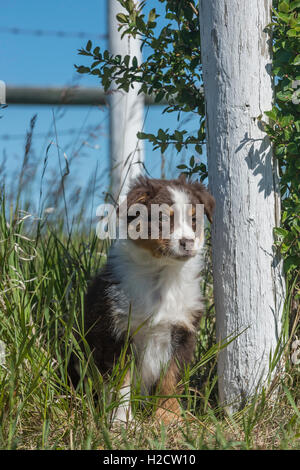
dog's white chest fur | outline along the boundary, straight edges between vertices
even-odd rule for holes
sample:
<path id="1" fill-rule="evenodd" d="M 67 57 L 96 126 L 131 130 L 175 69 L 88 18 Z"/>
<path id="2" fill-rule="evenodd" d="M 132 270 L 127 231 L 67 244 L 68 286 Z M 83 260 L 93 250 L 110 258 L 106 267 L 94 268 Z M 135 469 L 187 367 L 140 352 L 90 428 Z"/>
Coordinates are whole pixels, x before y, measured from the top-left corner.
<path id="1" fill-rule="evenodd" d="M 174 260 L 167 263 L 153 258 L 147 251 L 136 246 L 129 241 L 121 241 L 114 247 L 116 263 L 114 270 L 120 281 L 119 286 L 124 294 L 123 303 L 118 302 L 114 316 L 116 333 L 120 334 L 127 330 L 129 324 L 135 348 L 137 352 L 138 362 L 144 389 L 149 389 L 159 378 L 160 373 L 170 360 L 172 352 L 171 336 L 173 327 L 179 325 L 193 331 L 193 313 L 201 308 L 201 303 L 199 283 L 199 272 L 201 268 L 201 260 L 200 255 L 195 257 L 184 263 Z"/>

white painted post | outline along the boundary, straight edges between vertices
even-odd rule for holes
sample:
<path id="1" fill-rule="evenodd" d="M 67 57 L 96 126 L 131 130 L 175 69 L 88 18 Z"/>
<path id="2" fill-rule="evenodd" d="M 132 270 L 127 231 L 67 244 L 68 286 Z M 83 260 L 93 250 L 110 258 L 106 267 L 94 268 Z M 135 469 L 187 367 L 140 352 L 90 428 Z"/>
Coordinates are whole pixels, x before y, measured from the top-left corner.
<path id="1" fill-rule="evenodd" d="M 112 86 L 110 100 L 110 147 L 111 169 L 111 191 L 114 198 L 117 201 L 120 195 L 126 194 L 130 180 L 142 172 L 142 163 L 144 160 L 143 143 L 137 137 L 137 132 L 142 130 L 143 123 L 144 101 L 142 95 L 137 95 L 137 87 L 129 89 L 127 93 L 119 90 L 115 91 L 116 87 Z M 130 55 L 131 59 L 135 56 L 140 64 L 141 61 L 140 40 L 126 35 L 121 40 L 121 35 L 122 31 L 118 33 L 118 22 L 116 18 L 116 14 L 126 11 L 117 0 L 107 0 L 108 10 L 109 42 L 109 51 L 114 55 L 120 54 L 121 56 Z"/>
<path id="2" fill-rule="evenodd" d="M 4 81 L 0 80 L 0 105 L 2 105 L 6 104 L 6 85 Z"/>
<path id="3" fill-rule="evenodd" d="M 247 328 L 245 332 L 220 353 L 218 365 L 219 391 L 221 401 L 228 406 L 229 411 L 235 411 L 263 385 L 268 375 L 270 353 L 274 353 L 281 330 L 281 318 L 284 295 L 284 282 L 281 262 L 275 254 L 273 244 L 273 228 L 280 223 L 280 206 L 277 174 L 269 139 L 260 125 L 259 116 L 272 108 L 273 92 L 271 73 L 271 40 L 264 28 L 271 22 L 272 0 L 200 0 L 199 6 L 201 37 L 201 44 L 208 138 L 208 163 L 209 185 L 216 200 L 216 208 L 212 230 L 214 290 L 218 339 L 222 340 Z"/>

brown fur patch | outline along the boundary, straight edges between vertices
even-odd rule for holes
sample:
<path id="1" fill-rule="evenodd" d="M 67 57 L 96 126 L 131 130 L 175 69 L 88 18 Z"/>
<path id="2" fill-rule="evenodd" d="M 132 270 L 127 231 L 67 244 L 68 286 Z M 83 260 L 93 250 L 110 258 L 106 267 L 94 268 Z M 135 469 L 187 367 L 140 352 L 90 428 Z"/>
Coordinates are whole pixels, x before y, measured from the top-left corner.
<path id="1" fill-rule="evenodd" d="M 179 370 L 177 364 L 173 358 L 167 370 L 158 386 L 159 394 L 164 396 L 171 395 L 175 395 L 180 393 L 178 383 L 180 376 Z M 176 420 L 180 419 L 181 409 L 177 398 L 171 397 L 173 398 L 160 398 L 158 402 L 158 407 L 156 411 L 156 417 L 163 421 L 166 425 Z"/>
<path id="2" fill-rule="evenodd" d="M 137 245 L 151 252 L 153 257 L 158 258 L 159 258 L 165 255 L 167 251 L 168 247 L 168 240 L 158 239 L 149 239 L 145 240 L 141 239 L 138 239 L 134 241 Z"/>
<path id="3" fill-rule="evenodd" d="M 182 387 L 178 386 L 183 369 L 192 362 L 196 343 L 196 330 L 200 319 L 201 313 L 199 312 L 194 315 L 193 325 L 195 329 L 192 331 L 181 325 L 173 326 L 172 335 L 172 339 L 173 357 L 167 370 L 157 386 L 158 391 L 160 395 L 179 395 L 182 391 Z M 161 398 L 158 403 L 158 408 L 156 411 L 156 416 L 167 424 L 175 420 L 180 419 L 181 411 L 178 399 L 174 398 Z"/>

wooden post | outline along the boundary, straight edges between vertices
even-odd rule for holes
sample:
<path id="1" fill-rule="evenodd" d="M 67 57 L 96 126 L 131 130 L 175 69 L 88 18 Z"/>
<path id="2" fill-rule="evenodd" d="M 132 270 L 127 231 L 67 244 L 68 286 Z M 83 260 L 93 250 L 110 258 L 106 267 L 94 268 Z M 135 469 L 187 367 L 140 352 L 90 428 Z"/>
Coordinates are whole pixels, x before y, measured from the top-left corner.
<path id="1" fill-rule="evenodd" d="M 141 164 L 144 160 L 143 148 L 142 141 L 138 140 L 137 133 L 142 130 L 144 104 L 142 95 L 137 95 L 137 88 L 131 89 L 126 93 L 113 87 L 112 86 L 110 101 L 110 147 L 111 169 L 111 192 L 116 201 L 120 195 L 126 194 L 130 180 L 140 174 L 142 170 Z M 140 41 L 127 35 L 121 40 L 121 32 L 118 32 L 118 22 L 115 15 L 125 11 L 117 0 L 107 0 L 108 6 L 109 44 L 110 53 L 114 55 L 120 54 L 121 56 L 130 55 L 131 59 L 135 56 L 140 64 L 141 60 Z"/>
<path id="2" fill-rule="evenodd" d="M 206 100 L 208 171 L 210 188 L 216 200 L 216 208 L 212 230 L 214 290 L 218 339 L 222 340 L 247 328 L 236 340 L 220 353 L 218 369 L 220 401 L 229 405 L 230 412 L 236 410 L 264 384 L 268 376 L 270 354 L 274 353 L 281 331 L 281 318 L 284 296 L 284 281 L 281 262 L 275 252 L 273 242 L 273 228 L 280 223 L 280 205 L 276 165 L 269 140 L 261 125 L 259 117 L 272 108 L 273 88 L 271 73 L 271 40 L 265 29 L 271 20 L 272 0 L 200 0 L 199 6 L 204 89 Z"/>

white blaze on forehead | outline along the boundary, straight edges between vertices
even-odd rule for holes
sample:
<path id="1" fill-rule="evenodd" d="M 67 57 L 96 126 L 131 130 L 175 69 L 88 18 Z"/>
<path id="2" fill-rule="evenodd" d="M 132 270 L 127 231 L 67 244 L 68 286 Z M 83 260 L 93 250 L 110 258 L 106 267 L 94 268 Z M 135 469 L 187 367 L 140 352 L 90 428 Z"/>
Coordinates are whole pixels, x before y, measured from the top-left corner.
<path id="1" fill-rule="evenodd" d="M 178 206 L 183 206 L 186 204 L 191 204 L 191 202 L 188 195 L 185 191 L 175 188 L 169 187 L 168 189 L 171 195 L 173 203 L 176 204 L 178 204 Z"/>
<path id="2" fill-rule="evenodd" d="M 192 203 L 191 202 L 187 193 L 182 190 L 170 187 L 168 188 L 172 198 L 173 204 L 171 204 L 175 206 L 175 223 L 173 235 L 175 239 L 187 238 L 188 239 L 194 239 L 195 235 L 193 230 L 188 221 L 189 220 L 188 213 Z"/>

